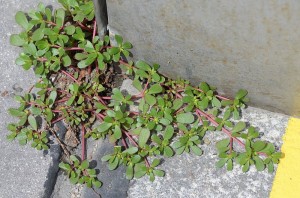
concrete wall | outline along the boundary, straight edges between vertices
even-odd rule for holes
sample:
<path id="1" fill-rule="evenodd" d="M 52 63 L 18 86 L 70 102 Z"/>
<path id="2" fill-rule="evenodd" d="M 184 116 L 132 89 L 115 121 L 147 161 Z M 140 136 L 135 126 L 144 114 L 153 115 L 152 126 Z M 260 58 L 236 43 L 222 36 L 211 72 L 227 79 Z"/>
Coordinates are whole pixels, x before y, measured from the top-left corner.
<path id="1" fill-rule="evenodd" d="M 300 0 L 233 0 L 229 1 L 211 0 L 107 0 L 108 16 L 110 33 L 117 33 L 122 35 L 126 40 L 131 41 L 134 46 L 133 54 L 135 59 L 143 59 L 151 63 L 157 62 L 162 65 L 161 72 L 173 78 L 180 77 L 188 79 L 194 84 L 205 81 L 218 87 L 221 93 L 232 96 L 234 92 L 241 88 L 248 89 L 252 105 L 279 112 L 300 116 L 300 26 Z"/>

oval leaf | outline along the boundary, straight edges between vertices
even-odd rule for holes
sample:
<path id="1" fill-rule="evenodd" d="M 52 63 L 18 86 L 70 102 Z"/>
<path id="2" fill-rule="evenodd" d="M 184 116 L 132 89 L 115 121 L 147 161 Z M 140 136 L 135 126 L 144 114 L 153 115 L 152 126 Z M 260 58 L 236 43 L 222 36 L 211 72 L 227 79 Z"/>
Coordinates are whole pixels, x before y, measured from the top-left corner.
<path id="1" fill-rule="evenodd" d="M 183 123 L 189 124 L 194 122 L 194 115 L 190 112 L 186 113 L 184 113 L 178 114 L 176 118 L 177 120 L 178 121 L 176 122 Z"/>
<path id="2" fill-rule="evenodd" d="M 154 94 L 161 93 L 163 90 L 161 86 L 162 85 L 157 84 L 153 84 L 155 85 L 151 86 L 148 92 L 148 94 Z"/>
<path id="3" fill-rule="evenodd" d="M 140 133 L 139 138 L 139 146 L 144 147 L 150 136 L 150 132 L 149 129 L 145 128 L 143 128 Z"/>
<path id="4" fill-rule="evenodd" d="M 35 130 L 37 130 L 37 123 L 35 117 L 31 115 L 28 116 L 28 121 L 31 127 Z"/>
<path id="5" fill-rule="evenodd" d="M 237 123 L 232 130 L 232 134 L 233 133 L 239 132 L 245 129 L 246 125 L 245 123 L 240 121 L 240 122 Z"/>

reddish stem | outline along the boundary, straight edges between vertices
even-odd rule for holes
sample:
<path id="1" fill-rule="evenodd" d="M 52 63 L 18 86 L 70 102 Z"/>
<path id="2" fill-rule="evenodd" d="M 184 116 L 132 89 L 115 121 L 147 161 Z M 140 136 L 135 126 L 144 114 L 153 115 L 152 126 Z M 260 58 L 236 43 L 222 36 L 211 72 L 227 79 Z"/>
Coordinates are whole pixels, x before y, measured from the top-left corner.
<path id="1" fill-rule="evenodd" d="M 233 150 L 233 138 L 231 136 L 230 141 L 229 147 L 230 149 L 229 153 L 231 154 Z"/>
<path id="2" fill-rule="evenodd" d="M 98 114 L 94 111 L 93 113 L 96 115 L 97 119 L 98 119 L 102 122 L 103 121 L 103 117 L 100 116 L 100 114 Z"/>
<path id="3" fill-rule="evenodd" d="M 98 74 L 99 72 L 99 68 L 98 61 L 95 61 L 96 71 Z"/>
<path id="4" fill-rule="evenodd" d="M 231 100 L 231 99 L 218 95 L 214 95 L 218 98 L 224 100 Z M 193 87 L 195 88 L 194 89 L 198 91 L 202 92 L 204 91 L 198 88 Z"/>
<path id="5" fill-rule="evenodd" d="M 92 65 L 89 65 L 88 68 L 88 74 L 90 75 L 92 71 Z"/>
<path id="6" fill-rule="evenodd" d="M 51 21 L 44 21 L 45 23 L 55 26 L 57 26 L 57 24 Z"/>
<path id="7" fill-rule="evenodd" d="M 78 47 L 72 47 L 70 48 L 64 48 L 65 51 L 80 51 L 78 50 L 82 51 L 85 49 Z"/>
<path id="8" fill-rule="evenodd" d="M 99 95 L 98 97 L 97 95 L 98 100 L 105 106 L 106 106 L 106 104 Z"/>
<path id="9" fill-rule="evenodd" d="M 224 97 L 220 95 L 216 95 L 216 97 L 222 100 L 231 100 L 231 99 Z"/>
<path id="10" fill-rule="evenodd" d="M 145 159 L 146 160 L 144 160 L 147 167 L 150 167 L 150 164 L 146 156 Z"/>
<path id="11" fill-rule="evenodd" d="M 81 125 L 81 140 L 82 138 L 81 145 L 82 143 L 81 156 L 82 160 L 85 160 L 85 148 L 86 150 L 85 145 L 85 136 L 84 138 L 85 134 L 85 128 L 83 122 Z"/>
<path id="12" fill-rule="evenodd" d="M 94 19 L 94 24 L 93 35 L 92 39 L 93 37 L 93 41 L 96 35 L 97 27 L 96 19 L 95 21 Z"/>
<path id="13" fill-rule="evenodd" d="M 65 102 L 69 100 L 69 98 L 64 98 L 62 99 L 54 102 L 57 104 L 57 103 L 61 103 Z"/>
<path id="14" fill-rule="evenodd" d="M 85 30 L 89 31 L 93 31 L 93 30 L 83 25 L 82 23 L 78 22 L 77 22 L 80 27 Z"/>
<path id="15" fill-rule="evenodd" d="M 51 47 L 58 48 L 62 47 L 61 46 L 57 45 L 51 45 Z"/>
<path id="16" fill-rule="evenodd" d="M 136 95 L 134 95 L 130 98 L 132 99 L 136 99 L 141 98 L 143 97 L 142 92 Z"/>
<path id="17" fill-rule="evenodd" d="M 197 112 L 201 115 L 207 118 L 213 125 L 218 126 L 219 124 L 212 118 L 210 116 L 199 109 L 196 109 L 196 113 Z M 232 136 L 230 130 L 229 132 L 226 128 L 222 127 L 222 131 L 225 133 L 239 144 L 244 147 L 245 145 L 244 143 L 235 137 Z"/>
<path id="18" fill-rule="evenodd" d="M 139 112 L 135 112 L 131 111 L 130 114 L 137 115 L 139 115 Z"/>
<path id="19" fill-rule="evenodd" d="M 138 145 L 128 132 L 126 130 L 122 130 L 124 133 L 133 144 L 137 147 L 140 147 Z"/>
<path id="20" fill-rule="evenodd" d="M 81 83 L 72 76 L 72 75 L 67 72 L 63 70 L 61 70 L 61 72 L 68 76 L 70 78 L 74 81 L 78 83 L 79 84 Z"/>
<path id="21" fill-rule="evenodd" d="M 51 121 L 51 124 L 54 124 L 64 119 L 64 117 L 60 117 L 55 120 Z"/>
<path id="22" fill-rule="evenodd" d="M 122 143 L 125 147 L 127 150 L 128 146 L 126 142 L 124 137 L 122 135 Z"/>
<path id="23" fill-rule="evenodd" d="M 41 62 L 46 62 L 48 59 L 44 57 L 40 57 L 36 59 Z"/>
<path id="24" fill-rule="evenodd" d="M 107 96 L 103 96 L 105 97 L 101 97 L 102 99 L 107 100 L 111 100 L 111 97 Z"/>

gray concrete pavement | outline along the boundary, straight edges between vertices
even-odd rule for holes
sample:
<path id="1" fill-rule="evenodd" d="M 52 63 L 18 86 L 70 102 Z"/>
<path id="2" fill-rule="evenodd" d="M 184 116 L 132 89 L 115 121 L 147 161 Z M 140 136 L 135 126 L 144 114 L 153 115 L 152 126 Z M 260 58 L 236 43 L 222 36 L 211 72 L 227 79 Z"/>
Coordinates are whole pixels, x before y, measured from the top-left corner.
<path id="1" fill-rule="evenodd" d="M 8 132 L 6 129 L 6 125 L 14 120 L 7 112 L 8 108 L 17 106 L 13 99 L 14 95 L 21 94 L 29 88 L 36 80 L 32 71 L 26 72 L 20 67 L 16 66 L 14 62 L 20 50 L 19 48 L 11 46 L 9 43 L 10 34 L 17 33 L 21 30 L 15 22 L 14 16 L 18 10 L 27 11 L 37 6 L 38 1 L 32 0 L 19 1 L 15 0 L 8 1 L 0 0 L 0 40 L 0 99 L 0 143 L 1 147 L 0 152 L 0 198 L 17 198 L 15 197 L 30 198 L 45 197 L 51 190 L 51 183 L 54 182 L 52 177 L 53 173 L 48 170 L 57 163 L 58 156 L 56 151 L 50 152 L 50 155 L 34 149 L 29 146 L 21 146 L 16 142 L 11 143 L 6 140 L 6 136 Z M 56 5 L 56 0 L 46 0 L 42 2 L 46 5 Z M 53 147 L 54 151 L 59 148 Z"/>
<path id="2" fill-rule="evenodd" d="M 214 143 L 222 137 L 226 137 L 220 132 L 215 132 L 207 137 L 211 140 L 203 146 L 204 155 L 199 157 L 191 154 L 185 154 L 167 159 L 165 159 L 163 163 L 159 168 L 166 171 L 166 176 L 163 178 L 157 178 L 152 184 L 147 177 L 137 180 L 132 180 L 129 187 L 128 198 L 178 198 L 182 197 L 191 198 L 220 198 L 224 197 L 237 198 L 268 198 L 271 190 L 275 173 L 269 174 L 266 170 L 262 172 L 257 172 L 253 166 L 248 173 L 243 173 L 238 164 L 234 167 L 233 171 L 229 172 L 225 169 L 218 169 L 215 165 L 218 159 Z M 264 133 L 263 139 L 268 140 L 275 143 L 278 148 L 281 146 L 282 142 L 281 138 L 284 132 L 288 120 L 288 116 L 267 111 L 250 107 L 243 111 L 243 120 L 248 121 L 260 131 Z"/>
<path id="3" fill-rule="evenodd" d="M 33 149 L 29 146 L 19 146 L 18 142 L 9 143 L 6 139 L 7 131 L 5 126 L 14 119 L 7 114 L 7 109 L 18 105 L 13 101 L 13 96 L 24 92 L 36 81 L 32 72 L 26 72 L 21 68 L 14 64 L 15 59 L 20 51 L 20 49 L 9 45 L 9 36 L 13 33 L 18 33 L 20 29 L 14 20 L 15 13 L 19 10 L 27 11 L 36 6 L 38 2 L 31 0 L 18 1 L 14 0 L 8 1 L 0 0 L 0 16 L 2 20 L 0 22 L 0 70 L 0 143 L 1 147 L 0 152 L 0 198 L 16 198 L 14 197 L 31 198 L 48 197 L 51 190 L 51 186 L 54 182 L 53 174 L 58 170 L 54 168 L 59 157 L 56 151 L 50 152 L 50 155 Z M 161 166 L 167 172 L 166 177 L 157 179 L 153 184 L 146 178 L 131 181 L 127 196 L 136 198 L 143 197 L 210 197 L 268 197 L 272 184 L 274 174 L 269 174 L 265 172 L 258 172 L 251 170 L 246 174 L 236 167 L 233 172 L 228 172 L 223 169 L 216 169 L 214 165 L 217 159 L 213 144 L 213 142 L 218 140 L 219 134 L 216 132 L 211 143 L 204 146 L 205 155 L 201 157 L 190 155 L 177 156 L 166 160 Z M 276 142 L 277 146 L 281 146 L 281 138 L 288 120 L 288 116 L 274 113 L 254 108 L 248 108 L 243 115 L 243 119 L 248 120 L 262 132 L 264 132 L 264 138 L 273 142 Z M 82 190 L 81 186 L 70 186 L 65 175 L 59 175 L 58 186 L 60 192 L 64 191 L 61 197 L 73 197 L 88 196 Z M 44 4 L 56 5 L 56 0 L 45 0 Z M 104 185 L 108 181 L 102 180 Z M 123 193 L 121 197 L 127 197 Z M 59 148 L 53 147 L 54 150 Z"/>

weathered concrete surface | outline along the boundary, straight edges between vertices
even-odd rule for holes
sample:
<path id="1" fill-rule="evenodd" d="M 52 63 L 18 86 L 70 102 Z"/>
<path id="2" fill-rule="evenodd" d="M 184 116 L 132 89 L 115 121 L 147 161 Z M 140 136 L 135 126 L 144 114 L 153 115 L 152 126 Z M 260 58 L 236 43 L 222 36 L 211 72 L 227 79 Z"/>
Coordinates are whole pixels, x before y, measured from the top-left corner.
<path id="1" fill-rule="evenodd" d="M 100 141 L 95 145 L 93 154 L 92 155 L 90 160 L 93 160 L 95 167 L 96 170 L 100 171 L 98 178 L 103 182 L 103 186 L 101 188 L 93 190 L 89 188 L 85 187 L 83 189 L 81 198 L 99 198 L 99 194 L 104 198 L 114 198 L 112 197 L 120 198 L 127 197 L 127 191 L 129 186 L 129 182 L 130 181 L 125 178 L 125 168 L 122 166 L 113 171 L 110 171 L 107 166 L 107 162 L 102 162 L 101 159 L 103 156 L 108 154 L 113 153 L 113 145 L 106 140 L 107 141 Z M 96 191 L 97 193 L 94 192 Z"/>
<path id="2" fill-rule="evenodd" d="M 51 197 L 54 198 L 63 198 L 67 197 L 78 198 L 98 198 L 100 193 L 102 198 L 111 197 L 126 197 L 129 184 L 129 181 L 125 177 L 125 171 L 123 167 L 120 167 L 116 170 L 112 171 L 108 170 L 106 162 L 102 162 L 101 158 L 105 155 L 113 152 L 113 147 L 106 139 L 105 141 L 99 140 L 95 141 L 89 139 L 87 143 L 87 158 L 90 162 L 90 167 L 95 169 L 99 172 L 98 179 L 104 184 L 101 188 L 93 190 L 88 188 L 84 185 L 72 185 L 67 177 L 64 172 L 65 171 L 60 171 L 54 190 Z M 73 154 L 80 156 L 81 150 L 80 144 Z"/>
<path id="3" fill-rule="evenodd" d="M 113 146 L 106 140 L 96 140 L 88 139 L 87 144 L 87 158 L 90 162 L 91 167 L 96 169 L 99 173 L 98 178 L 103 183 L 102 188 L 93 190 L 82 185 L 72 185 L 67 177 L 62 170 L 59 173 L 55 187 L 51 197 L 54 198 L 63 198 L 67 197 L 78 198 L 98 198 L 99 194 L 104 198 L 108 198 L 113 197 L 120 198 L 127 197 L 127 192 L 129 185 L 129 181 L 125 177 L 125 167 L 120 167 L 116 170 L 110 171 L 107 166 L 107 162 L 102 162 L 101 158 L 105 155 L 113 152 Z M 123 81 L 120 89 L 124 92 L 134 95 L 140 93 L 132 85 L 132 80 L 127 79 Z M 78 149 L 74 150 L 74 154 L 80 156 L 81 151 L 81 147 L 79 144 Z"/>
<path id="4" fill-rule="evenodd" d="M 54 172 L 57 171 L 57 165 L 59 156 L 57 152 L 59 148 L 55 145 L 48 154 L 38 151 L 28 146 L 19 146 L 18 142 L 9 143 L 6 139 L 8 132 L 6 129 L 6 125 L 11 122 L 15 121 L 12 117 L 7 114 L 8 108 L 17 106 L 13 99 L 14 95 L 21 94 L 28 90 L 28 89 L 35 81 L 33 72 L 26 72 L 21 68 L 15 65 L 15 60 L 20 50 L 19 48 L 10 46 L 9 41 L 10 34 L 17 33 L 21 30 L 15 22 L 14 17 L 16 12 L 20 10 L 24 11 L 28 11 L 36 6 L 37 2 L 33 0 L 28 0 L 20 1 L 14 0 L 8 1 L 0 0 L 0 15 L 1 19 L 0 24 L 0 39 L 1 37 L 0 46 L 0 127 L 0 143 L 1 147 L 0 154 L 0 197 L 11 198 L 19 197 L 28 198 L 48 197 L 54 182 L 55 176 Z M 47 5 L 56 5 L 56 0 L 47 0 L 43 2 Z"/>
<path id="5" fill-rule="evenodd" d="M 200 198 L 204 197 L 211 198 L 211 197 L 218 198 L 226 197 L 243 198 L 264 198 L 268 197 L 272 187 L 273 179 L 275 174 L 269 174 L 266 170 L 262 172 L 257 172 L 253 166 L 248 173 L 242 173 L 241 169 L 238 165 L 234 166 L 233 171 L 229 172 L 225 168 L 219 169 L 214 166 L 218 159 L 214 143 L 222 137 L 226 137 L 220 132 L 215 132 L 207 137 L 211 140 L 206 143 L 202 147 L 204 152 L 203 156 L 198 157 L 192 154 L 185 154 L 166 159 L 159 168 L 166 171 L 166 176 L 162 178 L 157 178 L 152 184 L 147 177 L 131 181 L 130 187 L 128 193 L 128 198 L 154 198 L 152 197 L 166 198 L 173 197 L 171 198 L 187 197 Z M 288 118 L 287 116 L 250 107 L 243 112 L 243 120 L 248 121 L 260 131 L 264 133 L 263 139 L 273 142 L 279 148 L 282 143 L 281 137 L 284 133 Z"/>
<path id="6" fill-rule="evenodd" d="M 293 0 L 240 1 L 236 0 L 231 1 L 179 0 L 151 1 L 147 0 L 107 0 L 109 27 L 111 34 L 117 33 L 124 36 L 126 40 L 131 41 L 134 47 L 133 51 L 134 59 L 143 59 L 151 63 L 155 62 L 161 64 L 161 71 L 171 77 L 179 77 L 191 80 L 195 84 L 204 81 L 218 87 L 222 92 L 232 96 L 234 92 L 241 88 L 247 89 L 250 93 L 251 104 L 270 110 L 300 116 L 300 31 L 298 24 L 300 17 L 300 2 Z"/>

